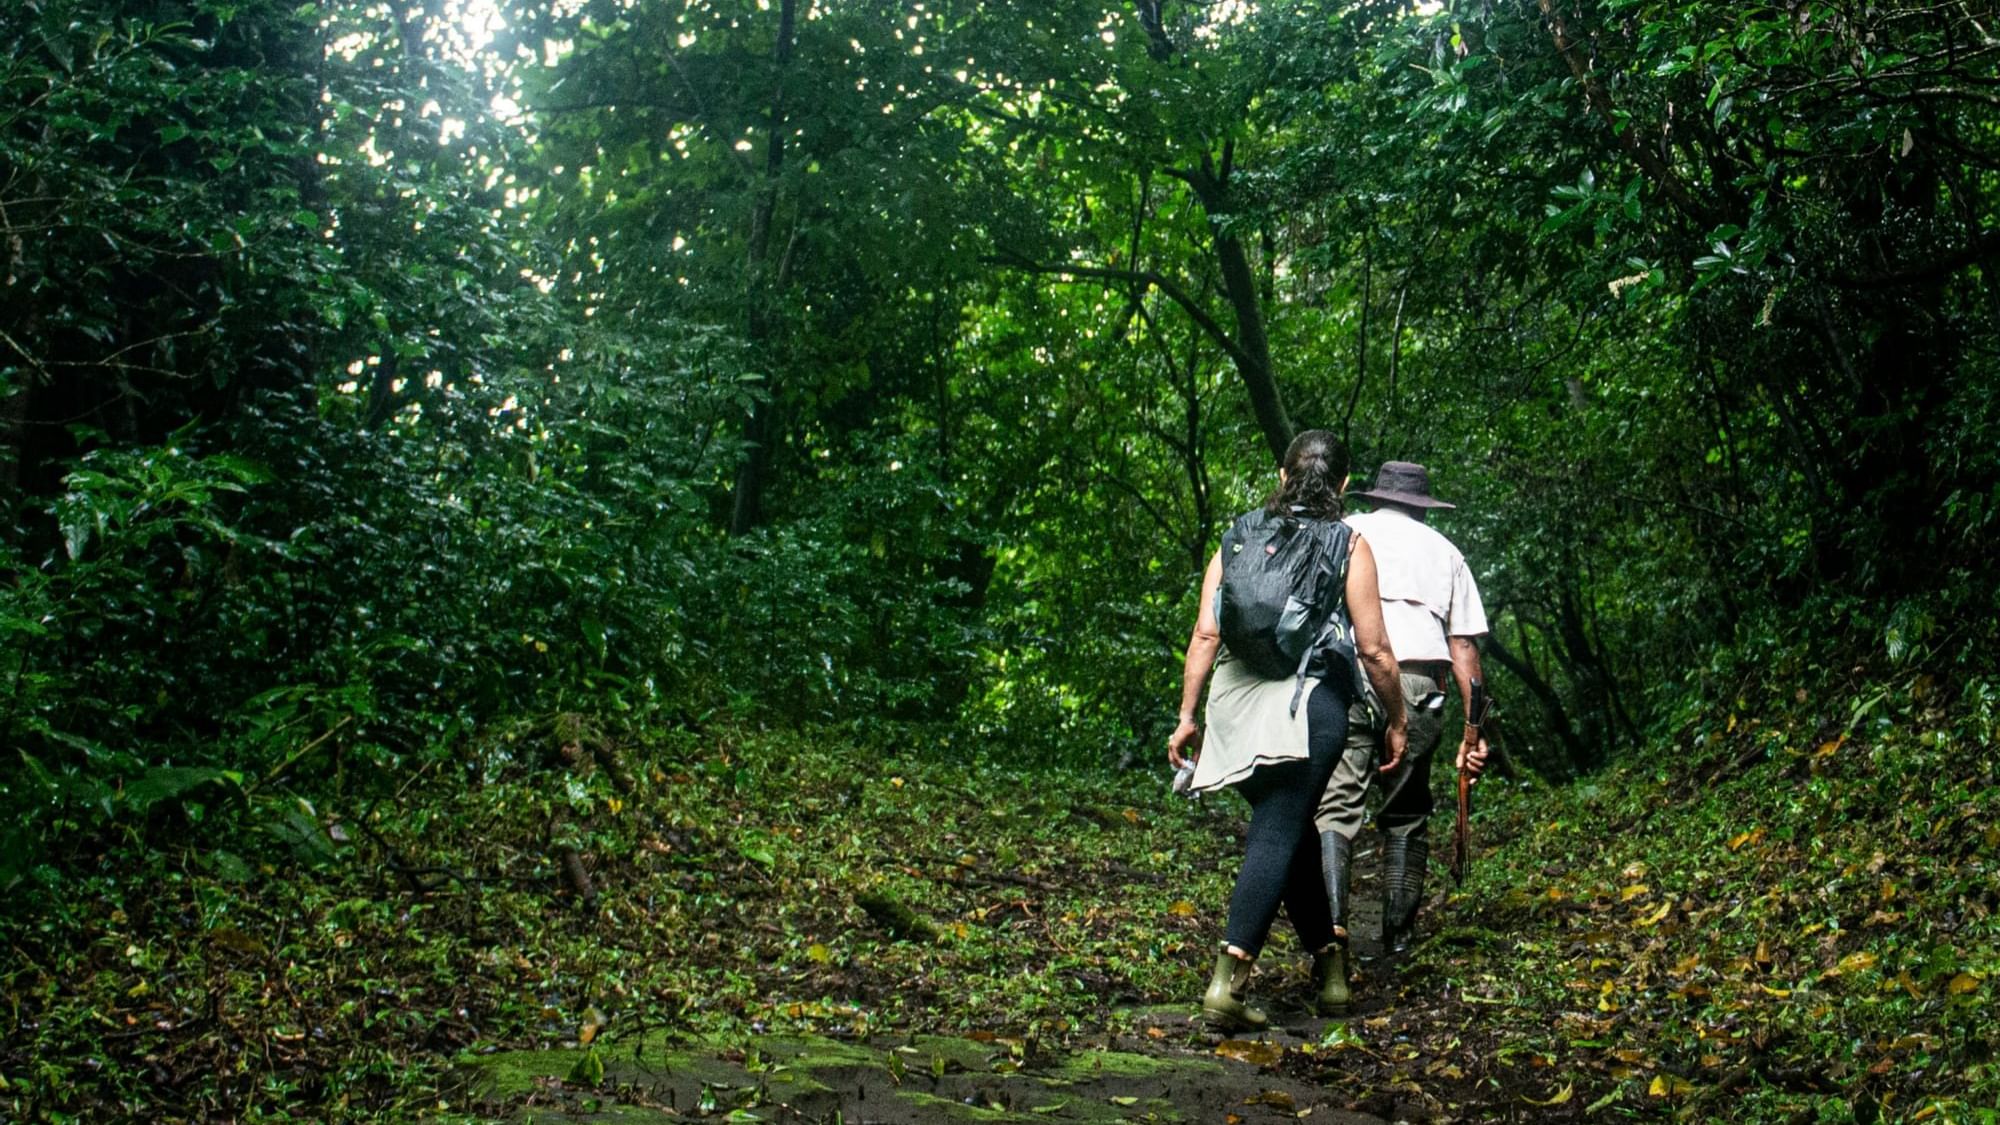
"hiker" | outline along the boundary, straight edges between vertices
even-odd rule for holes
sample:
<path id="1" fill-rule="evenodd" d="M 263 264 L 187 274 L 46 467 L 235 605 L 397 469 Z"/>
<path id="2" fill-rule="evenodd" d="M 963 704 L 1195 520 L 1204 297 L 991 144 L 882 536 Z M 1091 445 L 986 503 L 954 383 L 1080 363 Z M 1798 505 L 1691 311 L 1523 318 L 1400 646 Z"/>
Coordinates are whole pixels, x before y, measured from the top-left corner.
<path id="1" fill-rule="evenodd" d="M 1393 461 L 1382 464 L 1373 487 L 1352 494 L 1373 502 L 1376 510 L 1345 519 L 1371 545 L 1388 641 L 1398 660 L 1404 713 L 1397 716 L 1407 731 L 1407 749 L 1398 768 L 1375 779 L 1385 795 L 1376 820 L 1382 833 L 1383 945 L 1389 954 L 1407 952 L 1422 897 L 1429 853 L 1428 827 L 1434 804 L 1429 782 L 1432 758 L 1443 734 L 1448 677 L 1454 680 L 1470 715 L 1471 683 L 1482 676 L 1476 638 L 1488 630 L 1478 589 L 1459 549 L 1425 522 L 1428 511 L 1456 507 L 1431 497 L 1427 468 L 1411 462 Z M 1346 746 L 1316 815 L 1331 911 L 1337 923 L 1344 922 L 1352 842 L 1362 826 L 1366 810 L 1351 779 L 1365 778 L 1383 732 L 1380 707 L 1362 707 L 1350 723 Z M 1467 725 L 1458 744 L 1456 764 L 1476 776 L 1485 765 L 1488 747 L 1477 728 Z"/>
<path id="2" fill-rule="evenodd" d="M 1403 714 L 1395 663 L 1383 629 L 1373 556 L 1365 539 L 1340 522 L 1349 460 L 1344 444 L 1327 431 L 1307 431 L 1293 440 L 1285 455 L 1278 488 L 1262 507 L 1236 519 L 1205 571 L 1195 627 L 1187 650 L 1178 725 L 1169 742 L 1169 762 L 1178 770 L 1187 757 L 1197 761 L 1191 788 L 1198 792 L 1234 785 L 1251 805 L 1246 852 L 1229 905 L 1225 942 L 1202 1002 L 1203 1020 L 1224 1031 L 1262 1028 L 1267 1017 L 1245 1001 L 1246 985 L 1282 902 L 1304 948 L 1313 952 L 1315 1005 L 1323 1012 L 1344 1007 L 1348 998 L 1346 934 L 1329 912 L 1313 816 L 1346 739 L 1348 703 L 1360 694 L 1358 660 L 1379 697 L 1397 704 L 1383 734 L 1386 770 L 1395 769 L 1403 753 Z M 1272 657 L 1270 634 L 1244 628 L 1255 617 L 1243 599 L 1253 595 L 1263 560 L 1299 557 L 1294 551 L 1311 549 L 1315 590 L 1290 592 L 1321 607 L 1315 621 L 1292 630 L 1301 657 Z M 1210 674 L 1205 731 L 1194 716 Z M 1278 588 L 1274 602 L 1287 609 L 1287 589 Z M 1353 778 L 1358 803 L 1368 782 Z"/>

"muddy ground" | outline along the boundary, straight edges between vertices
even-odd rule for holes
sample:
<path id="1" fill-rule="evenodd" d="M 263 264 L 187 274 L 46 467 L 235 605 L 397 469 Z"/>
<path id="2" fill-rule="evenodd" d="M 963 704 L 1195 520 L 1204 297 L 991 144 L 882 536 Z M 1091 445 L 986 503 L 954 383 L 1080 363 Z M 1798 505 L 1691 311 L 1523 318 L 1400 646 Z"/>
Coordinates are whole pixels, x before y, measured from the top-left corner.
<path id="1" fill-rule="evenodd" d="M 1369 847 L 1358 858 L 1353 922 L 1356 1004 L 1346 1015 L 1324 1020 L 1309 1011 L 1307 968 L 1298 956 L 1267 956 L 1252 993 L 1272 1019 L 1267 1032 L 1245 1038 L 1212 1034 L 1196 1021 L 1197 1000 L 1104 1010 L 1104 1023 L 1122 1030 L 1055 1047 L 1001 1030 L 958 1035 L 753 1036 L 722 1045 L 655 1032 L 601 1040 L 594 1053 L 604 1072 L 599 1085 L 586 1047 L 500 1053 L 464 1060 L 468 1104 L 517 1121 L 654 1121 L 710 1120 L 902 1125 L 932 1122 L 1086 1122 L 1165 1121 L 1244 1123 L 1307 1120 L 1338 1125 L 1475 1116 L 1510 1103 L 1510 1095 L 1496 1091 L 1489 1106 L 1465 1083 L 1451 1102 L 1440 1105 L 1437 1067 L 1422 1086 L 1398 1085 L 1396 1071 L 1419 1057 L 1396 1059 L 1370 1042 L 1416 1043 L 1443 1022 L 1464 1022 L 1478 1014 L 1448 995 L 1419 1005 L 1423 972 L 1382 959 L 1377 856 Z M 1433 878 L 1432 908 L 1445 909 L 1441 880 Z"/>

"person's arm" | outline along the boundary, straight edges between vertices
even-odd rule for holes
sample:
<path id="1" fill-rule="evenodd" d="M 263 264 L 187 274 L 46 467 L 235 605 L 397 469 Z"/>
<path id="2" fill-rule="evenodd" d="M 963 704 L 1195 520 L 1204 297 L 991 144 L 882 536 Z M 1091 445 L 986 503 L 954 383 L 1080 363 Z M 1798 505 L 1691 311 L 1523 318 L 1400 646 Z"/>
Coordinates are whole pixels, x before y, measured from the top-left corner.
<path id="1" fill-rule="evenodd" d="M 1363 537 L 1356 533 L 1348 568 L 1346 598 L 1349 615 L 1355 631 L 1357 653 L 1367 676 L 1386 712 L 1384 738 L 1384 762 L 1380 772 L 1393 772 L 1401 763 L 1407 742 L 1407 712 L 1403 697 L 1399 668 L 1388 639 L 1380 602 L 1378 578 L 1372 551 Z"/>
<path id="2" fill-rule="evenodd" d="M 1169 762 L 1177 771 L 1187 759 L 1199 758 L 1202 732 L 1196 718 L 1196 712 L 1221 643 L 1218 623 L 1215 616 L 1214 601 L 1221 580 L 1222 566 L 1220 550 L 1209 561 L 1202 583 L 1197 619 L 1186 653 L 1178 724 L 1169 742 Z"/>
<path id="3" fill-rule="evenodd" d="M 1470 725 L 1471 713 L 1471 681 L 1482 677 L 1480 657 L 1475 637 L 1469 636 L 1450 636 L 1449 641 L 1451 661 L 1467 719 L 1457 755 L 1457 767 L 1476 776 L 1482 771 L 1488 756 L 1488 746 L 1482 731 Z"/>

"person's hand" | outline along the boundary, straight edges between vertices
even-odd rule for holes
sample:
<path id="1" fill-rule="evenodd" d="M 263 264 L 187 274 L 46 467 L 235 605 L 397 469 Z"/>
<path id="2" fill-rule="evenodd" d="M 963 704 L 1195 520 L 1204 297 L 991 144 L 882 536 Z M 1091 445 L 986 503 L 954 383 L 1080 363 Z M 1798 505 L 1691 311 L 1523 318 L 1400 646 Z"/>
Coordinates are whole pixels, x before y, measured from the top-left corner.
<path id="1" fill-rule="evenodd" d="M 1476 779 L 1481 773 L 1488 759 L 1489 751 L 1488 743 L 1478 728 L 1467 727 L 1457 753 L 1457 765 L 1458 769 L 1471 775 Z"/>
<path id="2" fill-rule="evenodd" d="M 1384 774 L 1392 773 L 1400 767 L 1405 756 L 1407 745 L 1407 727 L 1398 724 L 1385 731 L 1383 737 L 1383 748 L 1384 760 L 1378 771 Z"/>
<path id="3" fill-rule="evenodd" d="M 1199 758 L 1203 737 L 1202 729 L 1190 717 L 1182 717 L 1177 727 L 1169 739 L 1168 756 L 1170 765 L 1177 771 L 1186 763 Z"/>

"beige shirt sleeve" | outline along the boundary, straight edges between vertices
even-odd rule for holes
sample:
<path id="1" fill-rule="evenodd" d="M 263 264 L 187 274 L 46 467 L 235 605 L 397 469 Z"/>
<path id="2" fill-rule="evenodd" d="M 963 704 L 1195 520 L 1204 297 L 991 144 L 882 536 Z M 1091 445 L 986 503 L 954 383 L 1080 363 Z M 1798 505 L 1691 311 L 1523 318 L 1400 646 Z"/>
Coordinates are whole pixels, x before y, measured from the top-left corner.
<path id="1" fill-rule="evenodd" d="M 1481 597 L 1469 568 L 1461 555 L 1455 558 L 1452 570 L 1450 601 L 1446 633 L 1450 636 L 1478 636 L 1487 633 L 1489 629 Z"/>

